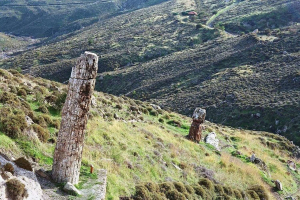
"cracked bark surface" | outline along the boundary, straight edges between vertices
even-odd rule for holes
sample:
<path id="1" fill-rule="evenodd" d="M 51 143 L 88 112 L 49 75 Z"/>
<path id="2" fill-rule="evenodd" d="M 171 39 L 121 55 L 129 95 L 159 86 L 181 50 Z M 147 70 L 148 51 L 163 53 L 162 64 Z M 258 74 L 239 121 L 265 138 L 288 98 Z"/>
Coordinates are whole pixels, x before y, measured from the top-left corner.
<path id="1" fill-rule="evenodd" d="M 71 76 L 69 80 L 68 91 L 67 97 L 62 112 L 62 116 L 61 127 L 58 134 L 58 137 L 54 155 L 52 171 L 52 176 L 54 181 L 60 183 L 69 182 L 73 184 L 78 184 L 80 171 L 84 141 L 86 124 L 87 124 L 89 108 L 90 108 L 91 98 L 95 85 L 98 67 L 98 55 L 88 52 L 86 52 L 80 56 L 77 61 L 75 67 L 72 68 Z"/>

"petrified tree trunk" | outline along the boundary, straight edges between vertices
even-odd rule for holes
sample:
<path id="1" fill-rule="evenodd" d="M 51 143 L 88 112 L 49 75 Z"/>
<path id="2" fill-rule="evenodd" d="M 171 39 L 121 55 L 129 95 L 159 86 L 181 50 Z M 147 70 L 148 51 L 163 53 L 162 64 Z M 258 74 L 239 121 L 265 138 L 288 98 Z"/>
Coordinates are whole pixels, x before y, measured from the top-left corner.
<path id="1" fill-rule="evenodd" d="M 193 121 L 190 128 L 188 138 L 189 139 L 196 142 L 200 142 L 202 134 L 202 130 L 203 128 L 201 124 L 204 123 L 206 115 L 206 109 L 196 108 L 194 112 L 192 117 L 193 119 Z"/>
<path id="2" fill-rule="evenodd" d="M 73 184 L 78 184 L 80 171 L 84 141 L 85 130 L 88 118 L 88 113 L 91 101 L 91 97 L 94 90 L 98 66 L 98 59 L 97 55 L 86 51 L 77 61 L 76 66 L 72 68 L 72 72 L 69 81 L 67 98 L 62 111 L 62 118 L 61 125 L 54 154 L 54 159 L 52 171 L 53 180 L 59 183 L 65 182 L 69 182 Z"/>

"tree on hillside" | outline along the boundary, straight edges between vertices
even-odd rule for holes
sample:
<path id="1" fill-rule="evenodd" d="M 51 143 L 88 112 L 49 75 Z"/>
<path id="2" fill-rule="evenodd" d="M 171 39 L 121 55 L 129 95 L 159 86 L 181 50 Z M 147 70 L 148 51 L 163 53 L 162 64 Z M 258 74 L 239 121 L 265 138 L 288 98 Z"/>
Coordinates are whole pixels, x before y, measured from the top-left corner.
<path id="1" fill-rule="evenodd" d="M 57 183 L 69 182 L 73 184 L 78 184 L 80 171 L 84 141 L 85 131 L 88 117 L 88 113 L 91 101 L 91 97 L 94 90 L 98 66 L 98 59 L 97 55 L 86 51 L 77 61 L 76 66 L 72 70 L 71 76 L 69 82 L 67 98 L 62 111 L 62 120 L 60 129 L 54 154 L 54 159 L 52 171 L 52 177 Z"/>

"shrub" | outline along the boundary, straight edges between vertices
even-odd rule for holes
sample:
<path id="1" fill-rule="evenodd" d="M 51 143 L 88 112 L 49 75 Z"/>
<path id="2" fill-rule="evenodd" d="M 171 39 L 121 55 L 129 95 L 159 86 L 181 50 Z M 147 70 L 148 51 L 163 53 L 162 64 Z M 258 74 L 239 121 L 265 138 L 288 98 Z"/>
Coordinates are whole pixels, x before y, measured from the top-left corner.
<path id="1" fill-rule="evenodd" d="M 166 197 L 171 200 L 186 200 L 186 197 L 182 194 L 175 190 L 170 190 L 172 191 L 168 191 L 166 194 Z"/>
<path id="2" fill-rule="evenodd" d="M 248 190 L 247 193 L 247 195 L 251 198 L 255 200 L 259 200 L 260 198 L 257 193 L 253 190 Z"/>
<path id="3" fill-rule="evenodd" d="M 236 189 L 233 190 L 234 194 L 234 197 L 235 195 L 236 199 L 243 199 L 243 197 L 241 191 L 240 191 Z"/>
<path id="4" fill-rule="evenodd" d="M 49 112 L 46 106 L 45 105 L 41 105 L 40 107 L 39 105 L 38 111 L 42 112 L 43 113 L 49 113 Z"/>
<path id="5" fill-rule="evenodd" d="M 31 166 L 31 165 L 28 160 L 23 157 L 22 157 L 18 159 L 13 162 L 19 167 L 25 169 L 29 171 L 33 171 L 32 167 Z"/>
<path id="6" fill-rule="evenodd" d="M 158 116 L 159 114 L 156 110 L 152 110 L 151 112 L 150 110 L 150 115 L 154 116 Z"/>
<path id="7" fill-rule="evenodd" d="M 39 117 L 43 117 L 45 121 L 48 125 L 51 125 L 53 122 L 50 116 L 46 114 L 44 114 Z"/>
<path id="8" fill-rule="evenodd" d="M 171 120 L 167 122 L 168 124 L 173 126 L 180 127 L 182 126 L 181 122 L 175 120 Z"/>
<path id="9" fill-rule="evenodd" d="M 26 122 L 24 113 L 21 112 L 17 114 L 10 113 L 7 117 L 2 120 L 2 129 L 6 134 L 7 135 L 12 138 L 16 138 L 19 137 L 24 129 L 27 128 L 27 122 Z"/>
<path id="10" fill-rule="evenodd" d="M 26 192 L 25 185 L 17 179 L 16 178 L 12 178 L 14 179 L 11 179 L 6 182 L 8 195 L 14 200 L 17 200 L 22 199 L 28 197 L 27 190 Z"/>
<path id="11" fill-rule="evenodd" d="M 164 119 L 160 118 L 159 119 L 158 121 L 161 123 L 164 123 Z"/>
<path id="12" fill-rule="evenodd" d="M 118 104 L 115 106 L 115 107 L 120 110 L 122 109 L 122 106 Z"/>
<path id="13" fill-rule="evenodd" d="M 22 97 L 26 98 L 27 94 L 27 92 L 23 89 L 19 89 L 17 93 L 18 96 L 22 96 Z"/>
<path id="14" fill-rule="evenodd" d="M 60 120 L 56 119 L 52 120 L 52 123 L 49 125 L 52 127 L 57 128 L 55 129 L 60 129 L 60 122 L 61 124 Z"/>
<path id="15" fill-rule="evenodd" d="M 204 200 L 206 197 L 206 192 L 202 187 L 198 185 L 199 186 L 194 186 L 193 189 L 195 190 L 195 194 L 197 194 L 197 195 L 202 197 Z"/>
<path id="16" fill-rule="evenodd" d="M 159 188 L 161 192 L 166 194 L 167 192 L 173 190 L 174 189 L 174 185 L 172 183 L 168 182 L 164 182 L 164 183 L 159 184 Z"/>
<path id="17" fill-rule="evenodd" d="M 158 193 L 151 193 L 151 200 L 168 200 L 162 195 L 164 194 Z"/>
<path id="18" fill-rule="evenodd" d="M 159 189 L 158 185 L 152 182 L 148 182 L 143 185 L 148 189 L 149 192 L 157 192 Z"/>
<path id="19" fill-rule="evenodd" d="M 203 179 L 202 179 L 197 183 L 201 186 L 205 186 L 204 187 L 211 191 L 214 190 L 214 185 L 213 184 L 209 179 L 205 178 Z"/>
<path id="20" fill-rule="evenodd" d="M 12 164 L 10 163 L 6 163 L 4 166 L 4 171 L 10 172 L 10 173 L 14 174 L 14 168 Z"/>
<path id="21" fill-rule="evenodd" d="M 47 142 L 50 136 L 49 132 L 47 131 L 49 130 L 44 129 L 44 128 L 37 124 L 33 124 L 32 126 L 34 130 L 37 134 L 40 141 L 43 142 Z"/>
<path id="22" fill-rule="evenodd" d="M 224 190 L 222 185 L 218 184 L 217 183 L 214 187 L 216 188 L 214 188 L 215 192 L 216 193 L 220 195 L 223 195 L 224 194 Z"/>
<path id="23" fill-rule="evenodd" d="M 192 186 L 188 185 L 185 185 L 185 187 L 188 193 L 192 194 L 196 192 L 195 191 Z"/>
<path id="24" fill-rule="evenodd" d="M 136 189 L 135 196 L 134 195 L 135 199 L 140 200 L 150 200 L 151 198 L 151 197 L 149 193 L 149 192 L 145 186 L 139 185 L 140 186 L 136 186 L 135 189 Z"/>
<path id="25" fill-rule="evenodd" d="M 34 122 L 41 126 L 45 128 L 47 128 L 47 124 L 44 118 L 43 117 L 35 116 L 34 115 L 33 120 Z"/>
<path id="26" fill-rule="evenodd" d="M 187 191 L 183 183 L 179 182 L 177 182 L 173 183 L 173 184 L 178 192 L 182 193 L 187 192 Z"/>
<path id="27" fill-rule="evenodd" d="M 232 196 L 234 192 L 233 192 L 232 188 L 227 186 L 223 186 L 224 191 L 227 195 Z"/>
<path id="28" fill-rule="evenodd" d="M 261 199 L 267 200 L 269 199 L 266 191 L 262 186 L 258 185 L 255 185 L 249 188 L 249 190 L 251 190 L 255 192 L 259 197 Z"/>

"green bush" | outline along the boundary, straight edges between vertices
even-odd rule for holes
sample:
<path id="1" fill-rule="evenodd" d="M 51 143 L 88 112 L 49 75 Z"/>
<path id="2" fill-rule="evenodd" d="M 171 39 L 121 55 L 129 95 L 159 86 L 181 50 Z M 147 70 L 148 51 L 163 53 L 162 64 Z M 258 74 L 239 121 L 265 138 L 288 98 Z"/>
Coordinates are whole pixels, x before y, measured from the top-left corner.
<path id="1" fill-rule="evenodd" d="M 196 192 L 195 191 L 192 186 L 188 185 L 185 185 L 185 187 L 188 193 L 192 194 Z"/>
<path id="2" fill-rule="evenodd" d="M 269 199 L 266 191 L 262 186 L 259 185 L 255 185 L 251 187 L 247 190 L 253 191 L 259 196 L 259 200 L 260 199 L 268 200 Z"/>
<path id="3" fill-rule="evenodd" d="M 158 121 L 161 123 L 164 123 L 164 119 L 160 118 L 159 119 Z"/>
<path id="4" fill-rule="evenodd" d="M 27 122 L 26 122 L 24 113 L 21 112 L 17 114 L 12 113 L 7 116 L 6 118 L 2 119 L 2 131 L 7 135 L 12 138 L 16 138 L 20 136 L 25 128 L 27 128 Z"/>
<path id="5" fill-rule="evenodd" d="M 197 185 L 199 186 L 194 186 L 193 188 L 195 191 L 195 195 L 196 193 L 199 197 L 200 196 L 204 199 L 205 199 L 207 195 L 206 196 L 206 192 L 201 186 Z"/>
<path id="6" fill-rule="evenodd" d="M 165 182 L 160 184 L 159 183 L 159 188 L 161 192 L 166 194 L 166 192 L 170 191 L 174 189 L 175 189 L 173 184 L 169 182 Z"/>
<path id="7" fill-rule="evenodd" d="M 209 179 L 205 178 L 203 179 L 201 179 L 198 183 L 199 185 L 204 187 L 209 190 L 212 191 L 214 190 L 214 185 Z"/>
<path id="8" fill-rule="evenodd" d="M 253 190 L 249 190 L 248 189 L 247 194 L 251 199 L 257 200 L 260 200 L 260 198 L 258 194 Z"/>
<path id="9" fill-rule="evenodd" d="M 158 185 L 152 182 L 148 182 L 143 185 L 148 189 L 149 192 L 157 192 L 159 189 Z"/>
<path id="10" fill-rule="evenodd" d="M 166 197 L 171 200 L 186 200 L 186 198 L 183 194 L 178 192 L 179 191 L 174 190 L 170 190 L 172 191 L 169 191 L 166 193 Z"/>
<path id="11" fill-rule="evenodd" d="M 134 199 L 141 200 L 151 200 L 151 196 L 148 190 L 145 186 L 139 185 L 135 187 L 136 191 L 135 194 Z"/>
<path id="12" fill-rule="evenodd" d="M 18 96 L 22 96 L 22 97 L 26 98 L 27 94 L 27 92 L 23 89 L 19 89 L 17 93 Z"/>
<path id="13" fill-rule="evenodd" d="M 183 183 L 179 182 L 174 182 L 173 184 L 178 192 L 183 193 L 187 192 L 187 191 Z"/>
<path id="14" fill-rule="evenodd" d="M 41 105 L 40 107 L 39 105 L 38 111 L 46 114 L 47 113 L 49 113 L 48 109 L 45 105 Z"/>
<path id="15" fill-rule="evenodd" d="M 49 131 L 45 129 L 39 125 L 37 124 L 33 124 L 32 126 L 33 130 L 37 133 L 38 137 L 41 142 L 47 142 L 50 136 Z"/>

